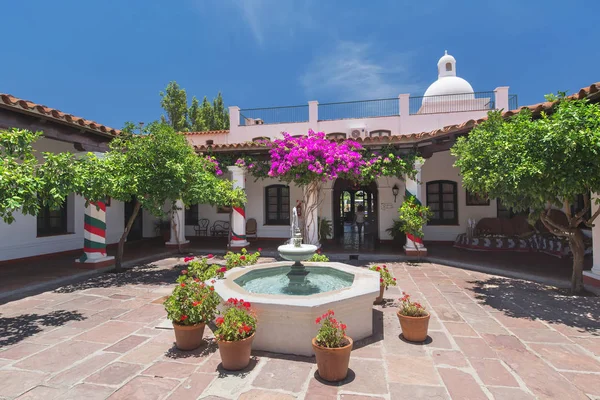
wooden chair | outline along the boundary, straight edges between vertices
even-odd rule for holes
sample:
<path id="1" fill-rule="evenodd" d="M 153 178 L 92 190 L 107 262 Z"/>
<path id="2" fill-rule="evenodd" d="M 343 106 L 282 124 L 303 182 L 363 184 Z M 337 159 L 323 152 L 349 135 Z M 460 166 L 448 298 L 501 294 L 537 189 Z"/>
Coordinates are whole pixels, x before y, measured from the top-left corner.
<path id="1" fill-rule="evenodd" d="M 257 221 L 253 218 L 251 218 L 247 220 L 246 225 L 246 237 L 248 240 L 251 236 L 257 239 Z"/>
<path id="2" fill-rule="evenodd" d="M 208 236 L 209 223 L 210 223 L 208 219 L 204 218 L 198 220 L 198 223 L 194 228 L 196 235 L 197 236 L 201 235 L 204 236 Z"/>

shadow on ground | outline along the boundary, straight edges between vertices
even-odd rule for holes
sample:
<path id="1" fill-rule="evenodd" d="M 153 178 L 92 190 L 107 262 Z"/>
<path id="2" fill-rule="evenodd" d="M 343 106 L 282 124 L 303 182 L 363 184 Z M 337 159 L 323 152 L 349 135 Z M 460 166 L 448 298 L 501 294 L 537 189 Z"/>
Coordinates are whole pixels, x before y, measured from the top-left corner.
<path id="1" fill-rule="evenodd" d="M 476 293 L 476 297 L 480 302 L 503 312 L 508 316 L 519 318 L 538 319 L 553 324 L 561 324 L 600 336 L 600 297 L 590 296 L 571 296 L 567 290 L 528 281 L 494 277 L 484 280 L 468 282 L 475 285 L 471 290 Z"/>
<path id="2" fill-rule="evenodd" d="M 61 326 L 71 321 L 80 321 L 85 319 L 84 315 L 78 312 L 59 310 L 44 314 L 25 314 L 12 317 L 0 317 L 0 347 L 16 344 L 17 343 L 42 331 L 44 327 L 56 327 Z"/>
<path id="3" fill-rule="evenodd" d="M 55 293 L 70 293 L 82 290 L 94 288 L 102 288 L 119 287 L 129 285 L 167 285 L 174 284 L 184 266 L 180 265 L 175 265 L 170 268 L 158 267 L 151 264 L 127 269 L 122 273 L 109 272 L 55 289 Z"/>

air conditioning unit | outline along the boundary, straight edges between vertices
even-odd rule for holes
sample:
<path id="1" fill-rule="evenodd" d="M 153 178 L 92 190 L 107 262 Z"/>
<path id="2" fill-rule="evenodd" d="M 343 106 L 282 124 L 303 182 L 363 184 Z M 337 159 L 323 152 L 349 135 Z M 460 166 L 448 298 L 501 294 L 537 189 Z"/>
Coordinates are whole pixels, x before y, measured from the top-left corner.
<path id="1" fill-rule="evenodd" d="M 350 136 L 353 138 L 358 138 L 365 135 L 366 131 L 366 129 L 364 128 L 353 128 L 352 130 L 351 128 Z"/>

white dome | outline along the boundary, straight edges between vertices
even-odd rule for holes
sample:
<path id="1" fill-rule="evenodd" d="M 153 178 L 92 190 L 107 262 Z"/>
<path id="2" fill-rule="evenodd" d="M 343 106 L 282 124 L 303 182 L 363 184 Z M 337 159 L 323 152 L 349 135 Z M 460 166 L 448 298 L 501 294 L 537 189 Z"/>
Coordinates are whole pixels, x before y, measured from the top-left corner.
<path id="1" fill-rule="evenodd" d="M 455 76 L 447 76 L 440 78 L 429 86 L 424 95 L 425 96 L 432 96 L 454 94 L 464 94 L 468 93 L 471 94 L 475 92 L 472 87 L 465 79 Z"/>
<path id="2" fill-rule="evenodd" d="M 474 91 L 471 85 L 465 80 L 457 76 L 456 75 L 456 59 L 446 51 L 444 55 L 439 60 L 437 64 L 438 68 L 438 79 L 429 86 L 424 95 L 423 103 L 427 103 L 437 101 L 444 101 L 457 100 L 453 98 L 427 97 L 428 96 L 437 96 L 457 94 L 466 94 L 466 96 L 460 96 L 460 100 L 466 100 L 474 98 Z"/>

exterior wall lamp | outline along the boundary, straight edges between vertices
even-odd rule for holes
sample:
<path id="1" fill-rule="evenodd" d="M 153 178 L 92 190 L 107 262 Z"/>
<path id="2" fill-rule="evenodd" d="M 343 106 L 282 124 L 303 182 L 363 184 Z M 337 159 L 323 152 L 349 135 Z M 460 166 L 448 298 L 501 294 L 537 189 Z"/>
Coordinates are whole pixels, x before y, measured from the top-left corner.
<path id="1" fill-rule="evenodd" d="M 396 183 L 392 188 L 392 192 L 394 197 L 394 202 L 396 202 L 396 199 L 399 193 L 399 188 Z"/>

